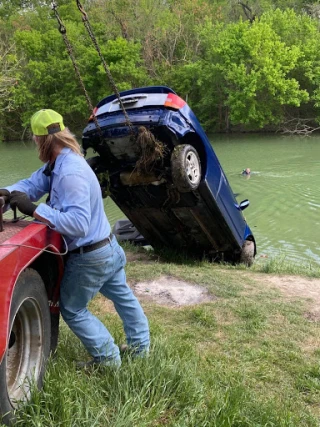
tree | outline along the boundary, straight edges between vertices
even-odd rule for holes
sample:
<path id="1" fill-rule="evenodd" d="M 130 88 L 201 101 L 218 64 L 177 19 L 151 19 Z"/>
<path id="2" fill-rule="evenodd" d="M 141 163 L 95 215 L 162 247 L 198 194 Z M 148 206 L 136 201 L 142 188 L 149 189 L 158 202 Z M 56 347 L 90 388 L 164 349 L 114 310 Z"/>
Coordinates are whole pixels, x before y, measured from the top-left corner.
<path id="1" fill-rule="evenodd" d="M 229 122 L 233 125 L 243 125 L 247 128 L 262 128 L 267 125 L 281 123 L 285 114 L 285 106 L 290 105 L 299 106 L 304 102 L 308 101 L 309 95 L 307 91 L 300 88 L 299 81 L 290 75 L 301 59 L 302 53 L 298 46 L 286 46 L 269 23 L 257 20 L 251 24 L 247 21 L 234 24 L 215 26 L 210 23 L 202 30 L 203 48 L 203 57 L 194 64 L 187 64 L 180 73 L 192 75 L 192 79 L 184 80 L 180 85 L 182 91 L 189 93 L 191 102 L 205 126 L 223 130 L 229 126 Z"/>
<path id="2" fill-rule="evenodd" d="M 79 82 L 61 35 L 58 30 L 57 21 L 49 17 L 43 26 L 43 15 L 49 12 L 42 7 L 20 18 L 15 17 L 19 24 L 15 34 L 15 40 L 18 52 L 22 60 L 18 83 L 14 89 L 14 107 L 24 126 L 28 126 L 31 115 L 39 108 L 51 108 L 57 110 L 65 116 L 66 121 L 75 127 L 84 127 L 87 119 L 91 113 L 87 104 L 83 89 Z M 111 86 L 102 67 L 100 59 L 81 21 L 80 13 L 77 11 L 78 20 L 64 20 L 67 36 L 75 59 L 75 63 L 93 106 L 102 98 L 113 91 Z M 147 76 L 140 60 L 140 54 L 141 46 L 137 43 L 127 41 L 121 38 L 104 43 L 100 43 L 100 37 L 103 33 L 101 25 L 97 24 L 95 30 L 98 43 L 102 46 L 102 52 L 109 66 L 119 90 L 125 89 L 148 82 Z M 61 8 L 60 16 L 67 16 L 73 6 L 66 5 Z M 76 16 L 71 12 L 72 17 Z"/>
<path id="3" fill-rule="evenodd" d="M 0 39 L 0 130 L 0 139 L 3 138 L 5 128 L 8 132 L 10 129 L 11 123 L 4 120 L 4 116 L 6 112 L 8 113 L 12 111 L 13 107 L 13 90 L 17 82 L 20 64 L 17 57 L 15 45 L 12 40 L 4 34 L 0 34 Z"/>
<path id="4" fill-rule="evenodd" d="M 276 10 L 275 12 L 264 14 L 260 21 L 272 27 L 279 37 L 282 42 L 290 49 L 299 49 L 299 58 L 294 67 L 289 71 L 289 76 L 299 82 L 300 88 L 306 91 L 309 96 L 308 102 L 303 104 L 302 108 L 297 109 L 287 106 L 285 120 L 290 120 L 292 126 L 296 127 L 298 121 L 307 119 L 310 124 L 320 123 L 320 53 L 319 49 L 320 37 L 318 22 L 305 14 L 297 14 L 292 10 L 288 9 L 284 11 Z"/>
<path id="5" fill-rule="evenodd" d="M 141 0 L 84 0 L 83 4 L 98 44 L 119 90 L 150 84 L 169 85 L 190 103 L 203 124 L 209 129 L 223 131 L 236 126 L 248 129 L 262 129 L 268 125 L 276 126 L 295 117 L 302 119 L 310 118 L 320 122 L 320 60 L 318 20 L 310 17 L 306 12 L 319 6 L 319 1 L 288 0 Z M 2 16 L 0 35 L 1 54 L 0 86 L 7 91 L 0 101 L 0 121 L 18 128 L 17 122 L 26 127 L 34 110 L 47 106 L 59 110 L 74 127 L 82 127 L 89 113 L 88 105 L 51 8 L 44 0 L 0 0 L 0 21 Z M 99 57 L 82 23 L 82 17 L 75 0 L 58 0 L 58 11 L 65 26 L 81 78 L 93 105 L 113 91 L 113 84 L 108 79 Z M 11 46 L 9 51 L 3 50 L 7 46 Z"/>

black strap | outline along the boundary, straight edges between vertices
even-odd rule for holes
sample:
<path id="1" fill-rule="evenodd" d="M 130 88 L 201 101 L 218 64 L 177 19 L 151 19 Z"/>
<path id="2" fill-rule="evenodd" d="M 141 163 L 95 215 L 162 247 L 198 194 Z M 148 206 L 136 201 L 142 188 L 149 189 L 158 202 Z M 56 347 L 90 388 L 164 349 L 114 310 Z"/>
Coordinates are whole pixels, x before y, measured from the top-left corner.
<path id="1" fill-rule="evenodd" d="M 97 249 L 102 247 L 106 245 L 107 244 L 109 244 L 112 239 L 113 235 L 111 234 L 110 233 L 109 237 L 102 240 L 98 242 L 88 245 L 77 248 L 68 252 L 71 254 L 77 254 L 90 252 Z"/>
<path id="2" fill-rule="evenodd" d="M 47 203 L 50 201 L 50 197 L 51 193 L 53 179 L 52 178 L 52 172 L 55 166 L 55 161 L 52 163 L 48 162 L 46 165 L 45 170 L 44 168 L 43 172 L 45 175 L 45 176 L 49 177 L 49 192 L 48 196 L 46 200 L 46 204 Z"/>

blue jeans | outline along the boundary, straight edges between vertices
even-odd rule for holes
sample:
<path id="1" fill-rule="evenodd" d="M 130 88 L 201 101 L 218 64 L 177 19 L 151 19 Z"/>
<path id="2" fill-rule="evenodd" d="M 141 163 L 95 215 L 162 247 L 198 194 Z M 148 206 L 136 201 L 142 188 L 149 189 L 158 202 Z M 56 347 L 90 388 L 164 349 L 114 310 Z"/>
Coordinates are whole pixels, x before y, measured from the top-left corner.
<path id="1" fill-rule="evenodd" d="M 137 299 L 127 284 L 124 267 L 126 262 L 125 253 L 114 236 L 108 244 L 93 251 L 81 254 L 70 254 L 66 264 L 64 275 L 61 283 L 60 298 L 60 308 L 63 319 L 70 328 L 81 341 L 91 356 L 96 357 L 105 357 L 119 365 L 120 359 L 119 349 L 110 333 L 100 320 L 87 309 L 88 302 L 99 292 L 113 302 L 116 310 L 122 320 L 128 345 L 132 346 L 138 352 L 148 351 L 150 343 L 149 328 L 148 321 Z"/>

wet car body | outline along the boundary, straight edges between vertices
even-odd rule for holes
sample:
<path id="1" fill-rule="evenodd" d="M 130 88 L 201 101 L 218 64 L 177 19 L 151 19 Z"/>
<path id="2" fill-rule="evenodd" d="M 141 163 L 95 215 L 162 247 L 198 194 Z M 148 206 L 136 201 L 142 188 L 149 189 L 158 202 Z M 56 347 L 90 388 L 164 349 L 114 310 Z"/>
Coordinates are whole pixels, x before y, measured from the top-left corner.
<path id="1" fill-rule="evenodd" d="M 186 102 L 176 95 L 172 89 L 161 85 L 134 89 L 120 93 L 121 104 L 117 95 L 109 96 L 100 101 L 95 110 L 96 120 L 91 120 L 83 132 L 82 144 L 84 149 L 92 148 L 100 155 L 88 160 L 98 177 L 104 196 L 108 194 L 149 243 L 154 247 L 166 247 L 179 251 L 184 251 L 196 258 L 208 256 L 212 259 L 230 262 L 240 262 L 249 255 L 250 266 L 256 253 L 256 247 L 254 237 L 242 214 L 242 209 L 248 203 L 238 204 L 218 159 L 205 133 L 196 117 Z M 153 162 L 141 168 L 141 159 L 147 149 L 138 142 L 141 130 L 147 129 L 163 145 L 164 153 Z"/>

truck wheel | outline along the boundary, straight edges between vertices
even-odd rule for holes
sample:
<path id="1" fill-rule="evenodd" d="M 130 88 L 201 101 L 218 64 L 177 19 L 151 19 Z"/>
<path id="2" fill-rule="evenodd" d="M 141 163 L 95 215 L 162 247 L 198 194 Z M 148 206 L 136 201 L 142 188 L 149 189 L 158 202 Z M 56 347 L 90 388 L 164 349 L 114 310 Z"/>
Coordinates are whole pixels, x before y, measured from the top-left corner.
<path id="1" fill-rule="evenodd" d="M 242 263 L 249 267 L 252 266 L 252 265 L 254 261 L 254 256 L 255 248 L 254 243 L 253 241 L 245 240 L 245 241 L 243 244 L 241 252 L 240 263 Z"/>
<path id="2" fill-rule="evenodd" d="M 173 183 L 177 189 L 181 192 L 186 192 L 195 191 L 198 187 L 200 183 L 201 179 L 201 163 L 198 154 L 196 150 L 193 146 L 186 144 L 176 146 L 171 156 L 171 170 Z"/>
<path id="3" fill-rule="evenodd" d="M 31 394 L 30 385 L 35 384 L 41 388 L 45 369 L 45 365 L 50 353 L 51 332 L 49 304 L 45 286 L 39 274 L 35 270 L 27 269 L 20 275 L 14 290 L 10 312 L 9 341 L 8 347 L 0 366 L 0 420 L 3 415 L 2 422 L 9 423 L 13 418 L 13 410 L 17 408 L 19 404 L 28 400 Z"/>

